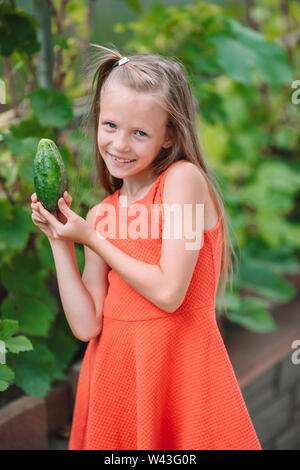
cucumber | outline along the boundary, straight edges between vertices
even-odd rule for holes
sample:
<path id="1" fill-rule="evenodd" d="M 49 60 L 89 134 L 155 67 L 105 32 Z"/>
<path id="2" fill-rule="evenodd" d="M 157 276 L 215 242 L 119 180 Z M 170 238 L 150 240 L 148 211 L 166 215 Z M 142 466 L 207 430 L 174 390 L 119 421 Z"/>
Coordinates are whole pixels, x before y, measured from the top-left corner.
<path id="1" fill-rule="evenodd" d="M 33 164 L 33 174 L 35 190 L 38 199 L 48 211 L 52 212 L 58 209 L 57 203 L 60 197 L 63 197 L 64 190 L 68 190 L 68 180 L 63 160 L 55 143 L 50 139 L 41 139 L 38 145 Z"/>

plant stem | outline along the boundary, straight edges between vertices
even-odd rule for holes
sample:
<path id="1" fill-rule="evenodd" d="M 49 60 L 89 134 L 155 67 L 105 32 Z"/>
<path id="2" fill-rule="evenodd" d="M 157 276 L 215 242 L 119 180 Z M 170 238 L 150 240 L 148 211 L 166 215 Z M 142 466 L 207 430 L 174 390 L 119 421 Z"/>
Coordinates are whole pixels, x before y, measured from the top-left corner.
<path id="1" fill-rule="evenodd" d="M 49 89 L 53 88 L 53 79 L 52 75 L 53 67 L 53 48 L 51 28 L 51 19 L 49 7 L 48 2 L 39 0 L 35 0 L 34 4 L 36 15 L 41 25 L 41 26 L 38 30 L 38 38 L 41 44 L 40 56 L 40 60 L 38 62 L 38 76 L 40 87 Z"/>

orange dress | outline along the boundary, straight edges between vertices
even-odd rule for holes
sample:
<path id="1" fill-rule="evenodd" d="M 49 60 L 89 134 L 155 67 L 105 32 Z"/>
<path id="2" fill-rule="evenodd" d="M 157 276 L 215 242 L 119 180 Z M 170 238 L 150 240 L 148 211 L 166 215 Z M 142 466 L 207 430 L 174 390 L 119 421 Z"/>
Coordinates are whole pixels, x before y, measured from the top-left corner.
<path id="1" fill-rule="evenodd" d="M 103 308 L 103 325 L 100 334 L 89 342 L 85 352 L 78 381 L 69 446 L 70 450 L 262 450 L 249 415 L 216 322 L 215 309 L 215 298 L 220 272 L 222 243 L 219 217 L 218 223 L 213 229 L 204 231 L 204 240 L 186 296 L 181 306 L 171 314 L 159 308 L 137 292 L 112 269 L 108 273 L 109 286 Z M 162 214 L 159 224 L 159 238 L 132 239 L 128 237 L 106 237 L 116 246 L 132 257 L 148 264 L 159 264 L 162 238 Z M 151 204 L 162 204 L 164 182 L 168 169 L 179 162 L 175 162 L 159 176 L 144 198 L 136 202 L 144 205 L 149 209 Z M 112 204 L 116 210 L 117 228 L 119 224 L 119 212 L 129 221 L 138 217 L 127 214 L 127 208 L 119 207 L 119 189 L 100 203 Z M 96 216 L 94 227 L 97 231 L 98 223 L 104 215 Z"/>

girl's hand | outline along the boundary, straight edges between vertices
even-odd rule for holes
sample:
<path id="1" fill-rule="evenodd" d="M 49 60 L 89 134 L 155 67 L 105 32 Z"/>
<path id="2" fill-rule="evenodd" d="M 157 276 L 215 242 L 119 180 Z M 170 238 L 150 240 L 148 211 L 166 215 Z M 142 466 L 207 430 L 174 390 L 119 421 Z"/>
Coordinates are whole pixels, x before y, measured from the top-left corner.
<path id="1" fill-rule="evenodd" d="M 32 220 L 35 225 L 47 236 L 49 240 L 53 240 L 53 235 L 49 227 L 48 228 L 48 223 L 46 219 L 40 214 L 38 207 L 38 199 L 36 193 L 31 194 L 31 201 L 32 201 L 31 205 L 32 213 Z"/>
<path id="2" fill-rule="evenodd" d="M 33 193 L 31 196 L 32 203 L 31 206 L 32 210 L 33 208 L 33 213 L 38 214 L 38 203 L 37 205 L 38 199 L 36 193 Z M 59 209 L 57 211 L 49 212 L 55 215 L 58 219 L 60 221 L 65 224 L 67 220 L 65 216 L 61 213 Z M 63 195 L 64 198 L 69 208 L 71 205 L 72 201 L 72 197 L 65 191 Z"/>
<path id="3" fill-rule="evenodd" d="M 33 193 L 31 196 L 32 203 L 31 204 L 32 214 L 32 218 L 33 222 L 49 239 L 54 240 L 53 234 L 49 226 L 47 219 L 44 218 L 39 211 L 38 200 L 36 193 Z M 62 223 L 66 223 L 67 219 L 59 210 L 52 212 L 58 220 L 62 222 Z M 69 208 L 71 206 L 72 198 L 69 194 L 65 191 L 63 196 Z"/>
<path id="4" fill-rule="evenodd" d="M 91 233 L 93 229 L 86 221 L 69 208 L 72 198 L 65 190 L 64 197 L 58 200 L 58 211 L 52 212 L 47 211 L 41 203 L 40 201 L 36 203 L 37 206 L 36 211 L 39 213 L 35 215 L 39 217 L 37 221 L 39 225 L 38 225 L 45 234 L 53 240 L 71 241 L 82 244 L 87 244 Z"/>

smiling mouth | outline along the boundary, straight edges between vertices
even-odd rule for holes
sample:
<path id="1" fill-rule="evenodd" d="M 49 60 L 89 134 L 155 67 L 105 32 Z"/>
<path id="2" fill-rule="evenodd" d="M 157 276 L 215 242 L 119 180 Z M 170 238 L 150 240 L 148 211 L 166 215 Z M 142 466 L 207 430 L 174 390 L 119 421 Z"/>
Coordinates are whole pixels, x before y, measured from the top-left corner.
<path id="1" fill-rule="evenodd" d="M 110 154 L 110 155 L 114 160 L 119 162 L 122 163 L 126 164 L 131 163 L 137 160 L 133 159 L 131 160 L 127 159 L 124 159 L 118 158 L 113 155 Z"/>

